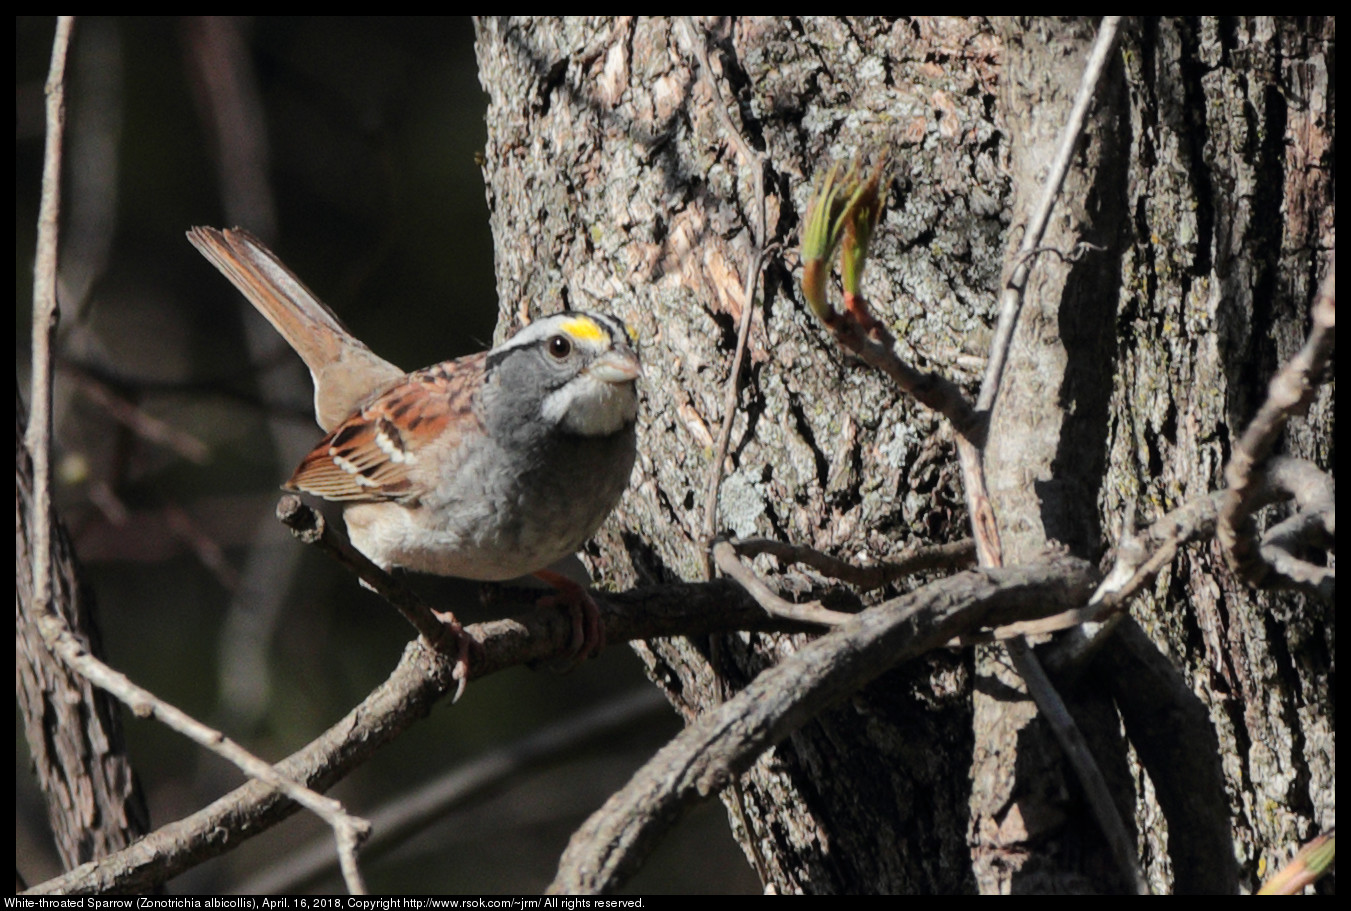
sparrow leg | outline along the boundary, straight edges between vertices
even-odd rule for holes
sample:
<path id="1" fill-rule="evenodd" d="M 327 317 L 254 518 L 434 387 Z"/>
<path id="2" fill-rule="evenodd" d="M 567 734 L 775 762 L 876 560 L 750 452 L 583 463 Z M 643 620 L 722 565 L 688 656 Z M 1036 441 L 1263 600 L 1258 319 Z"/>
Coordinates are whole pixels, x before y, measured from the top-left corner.
<path id="1" fill-rule="evenodd" d="M 596 654 L 604 647 L 605 637 L 598 607 L 585 588 L 558 573 L 548 570 L 541 570 L 532 574 L 555 588 L 559 594 L 541 599 L 539 603 L 546 606 L 557 605 L 566 609 L 572 622 L 572 636 L 569 649 L 574 657 L 587 658 Z"/>
<path id="2" fill-rule="evenodd" d="M 456 657 L 452 678 L 458 682 L 452 703 L 458 702 L 466 687 L 470 668 L 471 650 L 482 652 L 482 645 L 465 631 L 462 625 L 452 612 L 432 609 L 432 613 L 442 624 L 442 628 L 435 642 L 431 643 L 437 651 L 448 655 L 454 653 Z"/>

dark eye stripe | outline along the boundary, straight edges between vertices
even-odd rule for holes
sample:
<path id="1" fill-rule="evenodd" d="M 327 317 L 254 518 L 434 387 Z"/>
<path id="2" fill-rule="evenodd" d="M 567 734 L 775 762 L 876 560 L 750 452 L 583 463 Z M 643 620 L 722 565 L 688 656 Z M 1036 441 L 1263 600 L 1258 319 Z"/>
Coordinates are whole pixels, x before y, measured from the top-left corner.
<path id="1" fill-rule="evenodd" d="M 604 314 L 590 314 L 593 321 L 605 330 L 610 340 L 612 346 L 618 341 L 622 340 L 625 334 L 614 318 Z"/>

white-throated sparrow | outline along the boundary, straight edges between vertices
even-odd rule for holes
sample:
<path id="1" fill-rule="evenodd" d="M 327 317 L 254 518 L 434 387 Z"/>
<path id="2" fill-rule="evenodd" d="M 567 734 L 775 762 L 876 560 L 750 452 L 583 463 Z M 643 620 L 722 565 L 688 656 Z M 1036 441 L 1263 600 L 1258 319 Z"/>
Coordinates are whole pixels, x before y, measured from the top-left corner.
<path id="1" fill-rule="evenodd" d="M 573 311 L 539 319 L 496 348 L 406 374 L 365 347 L 264 245 L 246 231 L 194 227 L 188 239 L 249 299 L 305 361 L 315 382 L 315 417 L 327 434 L 302 461 L 284 487 L 342 502 L 351 542 L 377 565 L 485 581 L 506 580 L 534 573 L 559 588 L 574 617 L 574 649 L 588 654 L 602 642 L 596 607 L 582 588 L 545 568 L 576 551 L 604 522 L 627 486 L 635 456 L 637 401 L 635 383 L 641 369 L 633 338 L 619 318 Z"/>

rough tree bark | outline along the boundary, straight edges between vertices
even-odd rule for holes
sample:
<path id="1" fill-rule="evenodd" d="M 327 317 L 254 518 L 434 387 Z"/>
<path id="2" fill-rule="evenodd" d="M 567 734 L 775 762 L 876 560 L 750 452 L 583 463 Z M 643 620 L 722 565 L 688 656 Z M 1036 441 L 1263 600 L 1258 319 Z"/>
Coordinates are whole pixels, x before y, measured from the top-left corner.
<path id="1" fill-rule="evenodd" d="M 50 652 L 37 626 L 37 605 L 33 605 L 33 571 L 31 542 L 33 463 L 24 443 L 28 412 L 16 395 L 16 659 L 17 697 L 35 773 L 46 797 L 55 846 L 66 869 L 122 849 L 147 832 L 150 825 L 145 801 L 127 756 L 117 702 L 77 674 Z M 65 526 L 57 519 L 52 535 L 53 607 L 94 655 L 102 654 L 92 592 L 85 583 Z"/>
<path id="2" fill-rule="evenodd" d="M 504 328 L 563 307 L 614 311 L 642 334 L 645 366 L 641 451 L 632 489 L 590 555 L 593 571 L 614 587 L 704 576 L 703 502 L 742 310 L 757 187 L 766 193 L 770 254 L 757 297 L 716 527 L 725 533 L 771 535 L 859 560 L 887 558 L 912 545 L 967 535 L 949 429 L 878 375 L 844 357 L 810 316 L 796 284 L 798 232 L 812 187 L 831 163 L 887 154 L 891 193 L 864 290 L 912 358 L 974 388 L 1003 269 L 1077 83 L 1096 23 L 1082 20 L 718 19 L 623 19 L 481 20 L 477 53 L 490 104 L 485 164 Z M 1303 341 L 1309 301 L 1333 249 L 1333 19 L 1203 19 L 1130 22 L 1046 242 L 1063 250 L 1084 239 L 1105 248 L 1073 264 L 1041 257 L 991 430 L 991 491 L 1010 563 L 1029 561 L 1051 543 L 1098 560 L 1126 528 L 1219 487 L 1230 443 L 1260 401 L 1271 373 Z M 1017 679 L 994 650 L 945 654 L 899 668 L 767 753 L 746 777 L 733 829 L 779 892 L 1122 889 L 1071 776 Z M 1232 578 L 1214 546 L 1191 546 L 1133 609 L 1135 619 L 1076 680 L 1061 682 L 1128 819 L 1134 818 L 1149 883 L 1157 890 L 1248 889 L 1299 842 L 1335 822 L 1332 606 L 1300 596 L 1254 594 Z M 653 679 L 688 718 L 799 646 L 794 638 L 745 633 L 720 641 L 653 641 L 639 649 Z M 1330 381 L 1284 447 L 1325 467 L 1332 465 L 1334 388 Z M 764 168 L 747 168 L 715 109 L 719 97 Z M 823 588 L 823 580 L 794 570 L 774 577 L 788 593 Z M 694 41 L 708 43 L 712 73 L 699 69 Z"/>

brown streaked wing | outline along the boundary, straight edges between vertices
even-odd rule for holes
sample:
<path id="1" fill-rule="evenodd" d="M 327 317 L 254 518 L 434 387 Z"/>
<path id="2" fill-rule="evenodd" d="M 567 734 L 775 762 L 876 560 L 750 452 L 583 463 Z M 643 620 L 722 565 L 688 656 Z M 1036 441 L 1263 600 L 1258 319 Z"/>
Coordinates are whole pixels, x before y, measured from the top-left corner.
<path id="1" fill-rule="evenodd" d="M 482 430 L 473 409 L 473 394 L 482 376 L 484 353 L 419 370 L 373 400 L 327 435 L 301 462 L 284 487 L 337 501 L 371 501 L 412 499 L 422 495 L 436 479 L 421 462 L 424 448 L 451 433 L 458 439 L 442 442 L 451 448 L 465 432 Z"/>

